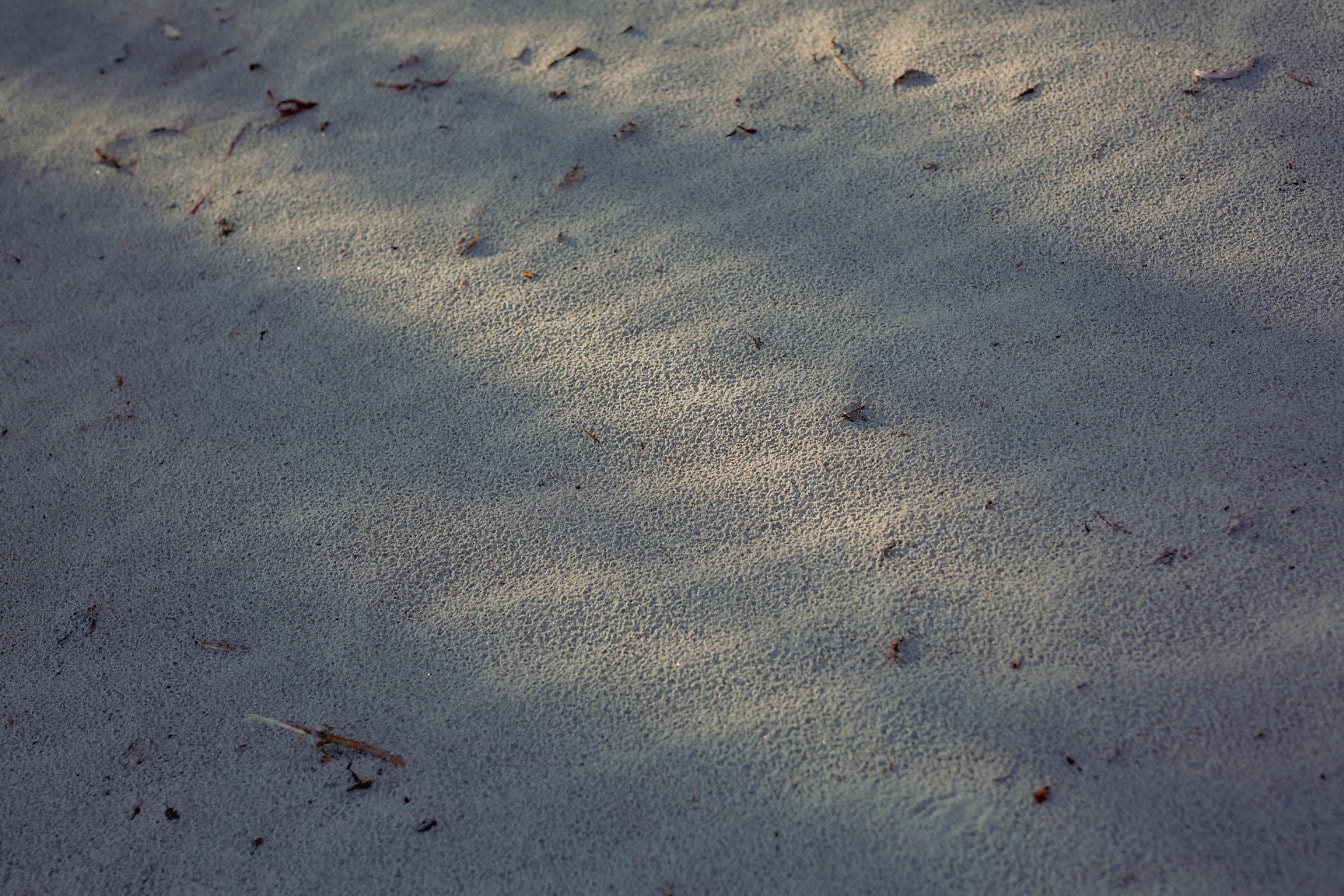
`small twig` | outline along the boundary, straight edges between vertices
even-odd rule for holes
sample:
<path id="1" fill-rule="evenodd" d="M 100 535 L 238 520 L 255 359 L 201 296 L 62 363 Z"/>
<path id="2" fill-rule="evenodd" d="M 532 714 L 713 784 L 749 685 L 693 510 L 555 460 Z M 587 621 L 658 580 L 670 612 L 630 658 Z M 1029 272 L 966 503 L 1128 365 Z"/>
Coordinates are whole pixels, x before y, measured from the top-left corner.
<path id="1" fill-rule="evenodd" d="M 841 57 L 845 52 L 843 47 L 835 40 L 831 38 L 830 46 L 834 53 L 832 57 L 844 74 L 858 85 L 861 91 L 866 89 L 866 84 Z"/>
<path id="2" fill-rule="evenodd" d="M 587 54 L 590 52 L 587 49 L 579 46 L 575 46 L 566 53 L 550 62 L 547 67 L 548 69 L 554 67 L 566 59 Z"/>
<path id="3" fill-rule="evenodd" d="M 251 721 L 263 723 L 289 730 L 301 734 L 308 735 L 313 733 L 310 730 L 303 726 L 270 717 L 261 716 L 256 714 L 249 714 L 244 717 L 244 721 Z"/>
<path id="4" fill-rule="evenodd" d="M 377 81 L 373 82 L 373 87 L 386 88 L 400 92 L 412 89 L 426 89 L 447 86 L 450 82 L 451 78 L 445 78 L 438 80 L 431 80 L 415 77 L 411 82 L 393 82 Z"/>
<path id="5" fill-rule="evenodd" d="M 202 648 L 226 652 L 247 652 L 246 646 L 225 642 L 211 641 L 205 641 L 193 638 L 193 640 L 196 645 Z"/>
<path id="6" fill-rule="evenodd" d="M 332 745 L 357 751 L 381 759 L 399 767 L 406 766 L 405 760 L 401 757 L 375 745 L 338 735 L 325 730 L 317 730 L 295 723 L 254 714 L 249 714 L 244 717 L 244 721 L 260 722 L 315 738 L 315 748 L 322 752 L 326 746 Z"/>
<path id="7" fill-rule="evenodd" d="M 1285 77 L 1291 80 L 1308 87 L 1314 87 L 1314 83 L 1312 79 L 1300 76 L 1291 70 L 1285 71 Z"/>
<path id="8" fill-rule="evenodd" d="M 188 213 L 190 215 L 194 215 L 213 193 L 214 188 L 212 187 L 203 194 L 191 208 Z"/>
<path id="9" fill-rule="evenodd" d="M 1132 531 L 1119 524 L 1116 523 L 1107 518 L 1104 513 L 1096 510 L 1095 515 L 1109 526 L 1113 530 L 1125 534 L 1133 534 Z"/>
<path id="10" fill-rule="evenodd" d="M 239 141 L 251 126 L 250 120 L 241 127 L 229 145 L 224 155 L 224 159 L 229 159 Z"/>
<path id="11" fill-rule="evenodd" d="M 1241 76 L 1249 72 L 1263 55 L 1258 53 L 1251 57 L 1245 65 L 1234 70 L 1222 71 L 1215 69 L 1193 69 L 1193 77 L 1195 82 L 1206 80 L 1230 80 Z"/>
<path id="12" fill-rule="evenodd" d="M 137 164 L 138 159 L 132 159 L 128 162 L 124 162 L 117 157 L 104 151 L 101 147 L 95 146 L 93 150 L 94 157 L 99 163 L 118 170 L 128 170 Z"/>
<path id="13" fill-rule="evenodd" d="M 845 75 L 855 82 L 859 86 L 860 90 L 866 89 L 866 84 L 851 68 L 841 57 L 835 56 L 835 61 Z"/>

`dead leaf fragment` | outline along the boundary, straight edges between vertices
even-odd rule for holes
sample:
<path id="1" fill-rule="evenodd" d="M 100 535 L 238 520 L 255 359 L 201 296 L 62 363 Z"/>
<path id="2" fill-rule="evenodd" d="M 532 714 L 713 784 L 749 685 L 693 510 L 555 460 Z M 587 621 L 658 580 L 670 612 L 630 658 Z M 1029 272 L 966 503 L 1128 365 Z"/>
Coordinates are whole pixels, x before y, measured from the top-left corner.
<path id="1" fill-rule="evenodd" d="M 583 166 L 580 161 L 576 161 L 565 173 L 557 184 L 558 188 L 569 188 L 579 183 L 584 179 Z"/>

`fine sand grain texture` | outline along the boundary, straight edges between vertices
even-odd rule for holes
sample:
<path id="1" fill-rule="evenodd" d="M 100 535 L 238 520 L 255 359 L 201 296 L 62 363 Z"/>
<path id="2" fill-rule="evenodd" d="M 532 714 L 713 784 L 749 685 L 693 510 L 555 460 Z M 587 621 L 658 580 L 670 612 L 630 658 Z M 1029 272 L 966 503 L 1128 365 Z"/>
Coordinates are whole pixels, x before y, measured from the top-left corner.
<path id="1" fill-rule="evenodd" d="M 1336 4 L 1113 2 L 468 2 L 10 0 L 0 5 L 0 735 L 0 891 L 7 893 L 1021 893 L 1337 894 L 1344 883 L 1344 63 L 1344 18 Z"/>

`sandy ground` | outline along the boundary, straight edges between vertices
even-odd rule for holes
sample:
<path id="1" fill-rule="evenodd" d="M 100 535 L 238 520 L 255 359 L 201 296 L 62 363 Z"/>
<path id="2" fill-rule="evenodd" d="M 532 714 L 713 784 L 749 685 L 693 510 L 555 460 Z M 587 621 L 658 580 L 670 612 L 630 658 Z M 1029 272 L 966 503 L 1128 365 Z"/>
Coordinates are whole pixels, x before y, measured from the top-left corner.
<path id="1" fill-rule="evenodd" d="M 842 4 L 753 2 L 108 2 L 13 0 L 0 7 L 0 686 L 3 695 L 0 884 L 4 892 L 833 893 L 1339 893 L 1344 876 L 1344 264 L 1344 15 L 1333 4 L 1115 2 Z M 1231 72 L 1259 56 L 1239 78 L 1195 81 L 1194 68 Z"/>

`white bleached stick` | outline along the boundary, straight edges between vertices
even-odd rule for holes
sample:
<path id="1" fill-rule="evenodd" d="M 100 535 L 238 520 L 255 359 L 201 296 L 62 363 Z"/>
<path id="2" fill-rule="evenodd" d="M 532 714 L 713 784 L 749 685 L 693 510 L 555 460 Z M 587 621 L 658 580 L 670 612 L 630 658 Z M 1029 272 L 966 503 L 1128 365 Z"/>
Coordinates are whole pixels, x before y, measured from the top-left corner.
<path id="1" fill-rule="evenodd" d="M 1235 70 L 1223 71 L 1215 69 L 1193 69 L 1193 76 L 1196 83 L 1205 80 L 1227 80 L 1239 77 L 1250 71 L 1256 64 L 1263 54 L 1257 53 L 1243 66 Z"/>

